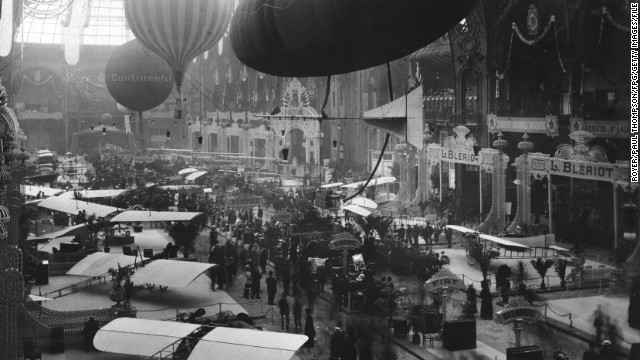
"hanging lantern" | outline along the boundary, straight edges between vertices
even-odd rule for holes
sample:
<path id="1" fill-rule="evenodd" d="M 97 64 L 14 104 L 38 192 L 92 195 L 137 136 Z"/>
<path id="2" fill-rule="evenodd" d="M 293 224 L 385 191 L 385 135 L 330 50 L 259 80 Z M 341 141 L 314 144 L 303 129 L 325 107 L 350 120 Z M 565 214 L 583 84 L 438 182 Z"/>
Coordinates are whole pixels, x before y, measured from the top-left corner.
<path id="1" fill-rule="evenodd" d="M 203 138 L 202 136 L 198 136 L 197 139 L 199 147 L 202 147 Z"/>
<path id="2" fill-rule="evenodd" d="M 288 159 L 289 149 L 288 147 L 283 147 L 281 151 L 282 155 L 282 159 L 285 161 L 289 160 Z"/>
<path id="3" fill-rule="evenodd" d="M 106 127 L 103 127 L 102 130 L 102 135 L 105 136 L 106 134 Z"/>
<path id="4" fill-rule="evenodd" d="M 171 133 L 170 131 L 166 131 L 166 140 L 169 141 L 170 141 L 170 137 Z"/>
<path id="5" fill-rule="evenodd" d="M 94 124 L 93 121 L 90 128 L 92 133 L 94 130 Z"/>

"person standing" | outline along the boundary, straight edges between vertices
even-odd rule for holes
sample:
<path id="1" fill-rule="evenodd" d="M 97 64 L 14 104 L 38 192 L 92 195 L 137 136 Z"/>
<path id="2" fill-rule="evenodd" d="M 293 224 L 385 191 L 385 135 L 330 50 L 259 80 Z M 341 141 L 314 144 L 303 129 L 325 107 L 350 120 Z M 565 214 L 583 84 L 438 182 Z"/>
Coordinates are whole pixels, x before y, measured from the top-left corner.
<path id="1" fill-rule="evenodd" d="M 481 313 L 480 315 L 482 319 L 487 320 L 491 320 L 493 317 L 492 296 L 489 287 L 488 281 L 482 281 L 481 286 L 482 288 L 480 293 L 481 301 Z"/>
<path id="2" fill-rule="evenodd" d="M 286 298 L 287 294 L 283 292 L 281 300 L 280 299 L 278 304 L 282 321 L 282 330 L 284 331 L 288 331 L 289 329 L 289 313 L 290 311 L 289 304 Z"/>
<path id="3" fill-rule="evenodd" d="M 334 328 L 334 333 L 330 340 L 330 355 L 329 360 L 341 360 L 342 358 L 343 345 L 345 337 L 340 325 Z"/>
<path id="4" fill-rule="evenodd" d="M 273 271 L 269 271 L 269 272 L 268 276 L 266 280 L 268 299 L 268 305 L 275 305 L 274 301 L 276 293 L 277 293 L 277 281 L 276 279 L 273 275 Z"/>
<path id="5" fill-rule="evenodd" d="M 601 304 L 598 304 L 596 309 L 592 315 L 594 319 L 593 326 L 595 327 L 596 335 L 596 343 L 600 343 L 602 340 L 602 332 L 604 324 L 605 324 L 604 319 L 605 316 Z"/>
<path id="6" fill-rule="evenodd" d="M 259 270 L 257 266 L 254 266 L 251 273 L 252 279 L 252 292 L 253 298 L 258 299 L 260 299 L 260 281 L 262 277 L 262 275 Z"/>
<path id="7" fill-rule="evenodd" d="M 258 207 L 257 217 L 262 220 L 263 216 L 263 210 L 261 206 Z"/>
<path id="8" fill-rule="evenodd" d="M 588 350 L 584 352 L 582 359 L 583 360 L 598 360 L 599 356 L 595 349 L 595 343 L 591 342 L 590 341 Z"/>
<path id="9" fill-rule="evenodd" d="M 302 331 L 302 313 L 303 303 L 302 298 L 300 295 L 296 295 L 294 299 L 293 309 L 294 325 L 294 332 L 298 333 Z"/>
<path id="10" fill-rule="evenodd" d="M 269 251 L 266 247 L 262 249 L 259 256 L 259 266 L 260 266 L 262 270 L 262 274 L 266 274 L 266 266 L 268 261 L 269 255 Z"/>
<path id="11" fill-rule="evenodd" d="M 287 260 L 284 265 L 282 269 L 282 278 L 284 293 L 288 295 L 289 295 L 289 290 L 291 279 L 291 263 Z"/>
<path id="12" fill-rule="evenodd" d="M 316 332 L 315 331 L 314 322 L 312 316 L 311 317 L 312 310 L 311 308 L 307 308 L 305 309 L 306 315 L 304 333 L 308 338 L 307 342 L 303 345 L 305 348 L 309 348 L 314 347 L 315 341 Z"/>
<path id="13" fill-rule="evenodd" d="M 347 326 L 347 335 L 343 343 L 343 347 L 341 360 L 357 360 L 358 351 L 356 345 L 358 340 L 355 334 L 355 329 L 351 326 Z"/>

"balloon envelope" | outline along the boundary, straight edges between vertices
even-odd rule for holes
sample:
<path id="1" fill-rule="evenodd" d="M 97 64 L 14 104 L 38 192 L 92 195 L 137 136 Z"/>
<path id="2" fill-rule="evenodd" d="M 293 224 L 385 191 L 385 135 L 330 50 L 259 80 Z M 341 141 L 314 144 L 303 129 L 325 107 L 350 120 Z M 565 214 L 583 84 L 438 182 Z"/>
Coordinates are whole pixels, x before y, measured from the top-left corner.
<path id="1" fill-rule="evenodd" d="M 117 48 L 108 60 L 105 69 L 105 79 L 107 88 L 112 97 L 120 104 L 133 111 L 145 111 L 160 105 L 170 94 L 173 88 L 173 77 L 170 67 L 156 54 L 146 49 L 136 40 L 132 40 Z"/>
<path id="2" fill-rule="evenodd" d="M 351 72 L 379 65 L 408 55 L 432 42 L 445 34 L 457 24 L 475 7 L 478 0 L 263 0 L 242 0 L 235 12 L 230 34 L 233 50 L 240 61 L 256 70 L 276 76 L 291 76 L 300 77 L 323 76 Z"/>
<path id="3" fill-rule="evenodd" d="M 125 14 L 129 26 L 136 37 L 146 48 L 150 49 L 163 58 L 170 66 L 174 74 L 176 84 L 179 90 L 182 83 L 182 76 L 192 59 L 213 47 L 222 36 L 228 27 L 231 18 L 232 0 L 124 0 Z"/>

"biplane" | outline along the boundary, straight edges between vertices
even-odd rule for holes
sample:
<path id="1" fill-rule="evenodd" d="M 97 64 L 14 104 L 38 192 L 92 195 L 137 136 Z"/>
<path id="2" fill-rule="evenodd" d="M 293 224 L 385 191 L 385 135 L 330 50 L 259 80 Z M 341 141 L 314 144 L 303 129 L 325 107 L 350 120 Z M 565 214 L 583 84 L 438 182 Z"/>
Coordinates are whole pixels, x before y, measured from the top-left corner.
<path id="1" fill-rule="evenodd" d="M 466 247 L 466 253 L 467 263 L 471 266 L 476 265 L 476 260 L 470 256 L 470 251 L 473 246 L 481 246 L 485 249 L 495 250 L 500 254 L 499 258 L 516 259 L 534 259 L 539 257 L 546 258 L 553 258 L 561 256 L 565 257 L 569 256 L 570 250 L 556 245 L 553 237 L 547 238 L 547 235 L 533 237 L 513 238 L 510 239 L 482 233 L 476 230 L 461 226 L 455 225 L 446 225 L 447 228 L 456 231 L 461 232 L 467 241 Z"/>

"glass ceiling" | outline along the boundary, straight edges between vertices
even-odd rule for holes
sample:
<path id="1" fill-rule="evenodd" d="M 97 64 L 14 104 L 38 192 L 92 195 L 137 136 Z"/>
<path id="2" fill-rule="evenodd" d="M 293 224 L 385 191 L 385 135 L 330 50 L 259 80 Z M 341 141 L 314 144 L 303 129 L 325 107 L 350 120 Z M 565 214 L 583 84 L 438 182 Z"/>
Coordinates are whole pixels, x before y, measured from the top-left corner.
<path id="1" fill-rule="evenodd" d="M 69 21 L 69 17 L 73 3 L 80 0 L 24 0 L 23 22 L 18 30 L 15 42 L 28 43 L 63 44 L 64 40 L 65 29 L 63 25 Z M 134 36 L 126 24 L 123 0 L 88 0 L 89 6 L 89 15 L 84 28 L 82 40 L 82 45 L 109 45 L 118 46 L 134 38 Z"/>

